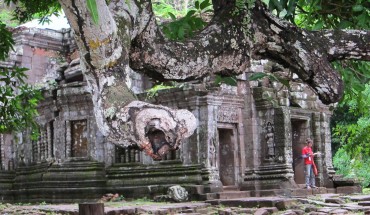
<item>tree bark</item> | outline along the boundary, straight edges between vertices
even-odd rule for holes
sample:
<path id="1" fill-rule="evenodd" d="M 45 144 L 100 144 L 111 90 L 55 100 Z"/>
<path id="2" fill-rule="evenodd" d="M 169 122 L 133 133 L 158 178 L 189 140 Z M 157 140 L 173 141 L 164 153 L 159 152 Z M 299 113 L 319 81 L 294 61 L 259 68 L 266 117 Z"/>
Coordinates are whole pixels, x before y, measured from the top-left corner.
<path id="1" fill-rule="evenodd" d="M 104 215 L 104 204 L 102 203 L 80 203 L 79 206 L 79 215 Z"/>

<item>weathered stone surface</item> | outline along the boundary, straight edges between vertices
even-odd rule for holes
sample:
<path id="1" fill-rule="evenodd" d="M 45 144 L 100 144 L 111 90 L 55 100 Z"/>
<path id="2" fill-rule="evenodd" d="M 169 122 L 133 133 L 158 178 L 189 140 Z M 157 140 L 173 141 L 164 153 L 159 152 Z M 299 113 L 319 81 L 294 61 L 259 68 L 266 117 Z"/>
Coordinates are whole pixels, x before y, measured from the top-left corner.
<path id="1" fill-rule="evenodd" d="M 325 201 L 325 203 L 332 203 L 339 204 L 343 204 L 346 202 L 344 200 L 337 198 L 326 198 Z"/>
<path id="2" fill-rule="evenodd" d="M 361 193 L 362 191 L 362 190 L 361 186 L 343 186 L 341 187 L 337 187 L 336 189 L 338 194 L 339 193 L 344 194 L 357 193 Z"/>
<path id="3" fill-rule="evenodd" d="M 283 215 L 297 215 L 296 211 L 292 210 L 287 210 L 281 213 Z"/>
<path id="4" fill-rule="evenodd" d="M 348 210 L 342 209 L 335 209 L 331 211 L 330 210 L 329 214 L 332 214 L 335 215 L 333 214 L 337 215 L 348 214 L 349 213 Z"/>
<path id="5" fill-rule="evenodd" d="M 258 208 L 254 213 L 254 215 L 269 215 L 270 213 L 267 209 L 263 208 Z"/>
<path id="6" fill-rule="evenodd" d="M 370 206 L 370 201 L 361 201 L 357 203 L 359 204 L 357 205 L 364 206 Z"/>
<path id="7" fill-rule="evenodd" d="M 304 207 L 304 211 L 307 213 L 312 212 L 316 212 L 317 211 L 317 207 L 313 205 L 307 205 L 307 203 Z"/>
<path id="8" fill-rule="evenodd" d="M 294 209 L 290 210 L 294 212 L 298 215 L 302 215 L 306 213 L 305 212 L 304 210 L 296 209 Z"/>
<path id="9" fill-rule="evenodd" d="M 358 202 L 359 201 L 370 201 L 370 195 L 353 195 L 355 196 L 351 196 L 348 198 L 352 201 Z"/>

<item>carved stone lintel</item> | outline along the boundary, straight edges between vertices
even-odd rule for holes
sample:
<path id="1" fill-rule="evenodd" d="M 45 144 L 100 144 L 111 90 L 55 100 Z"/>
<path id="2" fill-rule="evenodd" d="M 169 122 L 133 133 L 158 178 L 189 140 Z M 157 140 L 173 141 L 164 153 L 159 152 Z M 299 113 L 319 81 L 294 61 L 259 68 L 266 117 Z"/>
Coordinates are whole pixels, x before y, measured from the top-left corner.
<path id="1" fill-rule="evenodd" d="M 219 108 L 218 106 L 217 121 L 219 122 L 234 123 L 238 123 L 239 121 L 238 112 L 237 108 L 233 107 L 225 106 L 220 106 Z"/>

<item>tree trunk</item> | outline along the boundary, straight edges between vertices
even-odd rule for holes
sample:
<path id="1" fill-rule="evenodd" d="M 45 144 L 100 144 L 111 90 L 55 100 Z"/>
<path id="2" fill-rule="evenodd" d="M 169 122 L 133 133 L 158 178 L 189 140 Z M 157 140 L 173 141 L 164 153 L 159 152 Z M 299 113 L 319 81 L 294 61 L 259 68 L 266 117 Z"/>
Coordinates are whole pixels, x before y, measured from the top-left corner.
<path id="1" fill-rule="evenodd" d="M 104 215 L 104 204 L 102 203 L 80 203 L 79 206 L 79 215 Z"/>

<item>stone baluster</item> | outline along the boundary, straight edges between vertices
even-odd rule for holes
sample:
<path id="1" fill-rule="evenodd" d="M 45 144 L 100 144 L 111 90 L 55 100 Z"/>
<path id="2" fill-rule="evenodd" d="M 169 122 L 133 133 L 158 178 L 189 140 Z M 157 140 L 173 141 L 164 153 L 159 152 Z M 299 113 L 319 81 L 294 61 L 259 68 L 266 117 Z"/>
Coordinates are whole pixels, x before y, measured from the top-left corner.
<path id="1" fill-rule="evenodd" d="M 126 148 L 124 148 L 125 162 L 125 163 L 129 163 L 130 162 L 129 157 L 129 150 Z"/>
<path id="2" fill-rule="evenodd" d="M 140 162 L 140 154 L 139 150 L 135 150 L 135 160 L 136 162 Z"/>
<path id="3" fill-rule="evenodd" d="M 71 138 L 72 140 L 71 129 L 71 122 L 68 120 L 65 121 L 66 137 L 66 152 L 65 150 L 66 156 L 67 158 L 72 156 L 72 148 L 71 150 L 72 145 L 72 141 Z"/>

